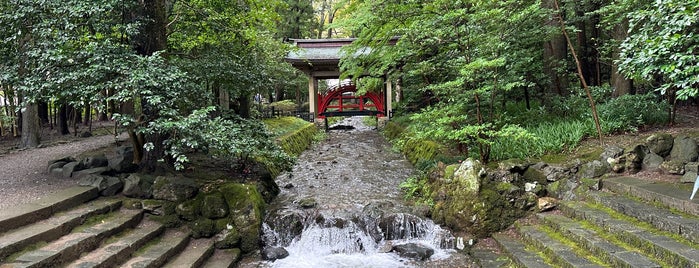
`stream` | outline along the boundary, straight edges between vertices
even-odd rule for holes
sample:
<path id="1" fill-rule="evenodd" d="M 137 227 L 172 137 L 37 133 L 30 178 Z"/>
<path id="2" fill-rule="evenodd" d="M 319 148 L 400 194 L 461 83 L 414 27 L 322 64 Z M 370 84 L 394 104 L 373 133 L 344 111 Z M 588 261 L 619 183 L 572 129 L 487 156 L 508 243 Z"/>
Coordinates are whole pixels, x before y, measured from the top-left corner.
<path id="1" fill-rule="evenodd" d="M 269 207 L 263 228 L 263 241 L 265 249 L 273 248 L 288 252 L 287 257 L 273 261 L 243 260 L 239 267 L 460 267 L 472 266 L 468 256 L 456 252 L 457 240 L 451 233 L 423 217 L 417 215 L 425 214 L 424 210 L 406 205 L 399 184 L 416 172 L 408 160 L 392 148 L 376 129 L 365 125 L 362 117 L 349 117 L 332 126 L 327 133 L 327 138 L 300 155 L 292 171 L 280 175 L 276 180 L 282 191 Z"/>

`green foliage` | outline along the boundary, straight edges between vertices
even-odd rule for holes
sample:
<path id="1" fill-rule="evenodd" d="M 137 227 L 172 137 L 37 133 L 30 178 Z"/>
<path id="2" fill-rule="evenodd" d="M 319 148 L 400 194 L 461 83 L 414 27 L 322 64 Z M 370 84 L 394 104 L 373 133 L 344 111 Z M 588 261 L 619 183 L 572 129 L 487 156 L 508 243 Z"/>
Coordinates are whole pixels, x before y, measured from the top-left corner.
<path id="1" fill-rule="evenodd" d="M 269 104 L 269 106 L 274 107 L 275 110 L 282 111 L 296 111 L 297 109 L 297 105 L 291 100 L 281 100 L 283 101 L 274 102 Z"/>
<path id="2" fill-rule="evenodd" d="M 404 198 L 416 201 L 419 203 L 428 205 L 432 206 L 434 202 L 431 197 L 431 188 L 428 176 L 423 174 L 421 175 L 412 176 L 403 181 L 399 186 L 404 192 Z"/>
<path id="3" fill-rule="evenodd" d="M 650 93 L 642 95 L 624 95 L 610 100 L 599 107 L 600 118 L 602 122 L 603 129 L 605 133 L 610 133 L 630 131 L 636 131 L 639 126 L 667 123 L 669 120 L 669 104 L 663 101 L 659 101 L 655 94 Z"/>
<path id="4" fill-rule="evenodd" d="M 663 93 L 676 90 L 677 98 L 684 99 L 699 96 L 699 60 L 696 55 L 699 42 L 699 2 L 693 1 L 669 0 L 658 0 L 647 6 L 641 6 L 631 12 L 627 16 L 630 26 L 630 34 L 621 45 L 621 56 L 619 62 L 619 67 L 624 74 L 639 80 L 653 83 L 659 80 L 657 90 Z"/>
<path id="5" fill-rule="evenodd" d="M 163 143 L 167 148 L 166 153 L 171 159 L 174 166 L 178 169 L 184 168 L 184 164 L 189 161 L 186 154 L 197 151 L 202 151 L 213 157 L 227 160 L 234 164 L 239 171 L 246 171 L 253 161 L 260 161 L 273 168 L 283 170 L 291 166 L 292 159 L 285 153 L 271 140 L 271 136 L 261 122 L 254 120 L 244 119 L 232 114 L 214 117 L 209 115 L 215 108 L 209 107 L 199 110 L 195 110 L 187 116 L 178 117 L 173 120 L 161 118 L 153 122 L 154 130 L 160 133 L 169 133 L 169 138 Z M 151 143 L 146 146 L 153 146 Z"/>

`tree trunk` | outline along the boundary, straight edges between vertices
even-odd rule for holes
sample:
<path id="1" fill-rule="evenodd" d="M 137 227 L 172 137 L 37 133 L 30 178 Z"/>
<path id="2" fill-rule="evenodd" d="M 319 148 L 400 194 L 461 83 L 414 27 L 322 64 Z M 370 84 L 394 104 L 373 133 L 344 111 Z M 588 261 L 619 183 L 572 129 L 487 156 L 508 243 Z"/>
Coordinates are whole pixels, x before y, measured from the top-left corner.
<path id="1" fill-rule="evenodd" d="M 42 101 L 38 103 L 38 115 L 42 124 L 48 124 L 49 122 L 49 116 L 48 109 L 49 111 L 49 106 L 47 102 Z"/>
<path id="2" fill-rule="evenodd" d="M 557 94 L 563 96 L 569 95 L 568 84 L 568 80 L 565 74 L 565 63 L 567 55 L 567 46 L 565 37 L 561 34 L 555 34 L 549 40 L 544 43 L 543 55 L 544 63 L 544 72 L 549 78 L 549 91 Z M 551 18 L 546 23 L 546 27 L 554 27 L 558 26 L 557 15 L 553 14 Z M 554 10 L 555 6 L 552 0 L 545 0 L 541 2 L 544 8 Z"/>
<path id="3" fill-rule="evenodd" d="M 611 84 L 614 89 L 612 96 L 617 97 L 627 94 L 632 94 L 632 80 L 628 79 L 623 75 L 619 72 L 619 68 L 616 62 L 619 58 L 620 52 L 619 46 L 614 46 L 612 57 Z M 628 25 L 628 21 L 624 21 L 623 23 L 616 25 L 612 31 L 612 36 L 616 41 L 621 42 L 627 37 Z"/>
<path id="4" fill-rule="evenodd" d="M 244 95 L 237 98 L 238 107 L 237 114 L 243 118 L 250 118 L 250 104 L 251 95 L 249 94 L 244 94 Z"/>
<path id="5" fill-rule="evenodd" d="M 68 108 L 67 104 L 62 104 L 59 109 L 58 116 L 58 121 L 57 123 L 59 132 L 61 135 L 65 135 L 70 134 L 69 128 L 68 125 Z"/>
<path id="6" fill-rule="evenodd" d="M 167 20 L 167 0 L 140 0 L 142 28 L 137 39 L 136 49 L 139 54 L 149 56 L 158 51 L 166 50 L 167 46 L 167 38 L 166 34 Z M 138 134 L 131 139 L 134 144 L 134 163 L 138 164 L 146 171 L 152 172 L 158 169 L 158 162 L 165 157 L 164 141 L 167 137 L 160 133 L 153 133 L 148 135 Z M 141 104 L 144 121 L 156 120 L 157 116 L 156 108 L 151 106 L 147 101 L 143 101 Z M 154 147 L 149 151 L 144 151 L 143 145 L 147 143 L 152 143 Z M 148 122 L 143 122 L 143 124 L 148 124 Z"/>
<path id="7" fill-rule="evenodd" d="M 39 108 L 38 104 L 27 104 L 24 108 L 22 114 L 22 133 L 20 147 L 23 148 L 33 148 L 37 147 L 40 143 L 40 137 L 41 127 L 39 115 Z"/>

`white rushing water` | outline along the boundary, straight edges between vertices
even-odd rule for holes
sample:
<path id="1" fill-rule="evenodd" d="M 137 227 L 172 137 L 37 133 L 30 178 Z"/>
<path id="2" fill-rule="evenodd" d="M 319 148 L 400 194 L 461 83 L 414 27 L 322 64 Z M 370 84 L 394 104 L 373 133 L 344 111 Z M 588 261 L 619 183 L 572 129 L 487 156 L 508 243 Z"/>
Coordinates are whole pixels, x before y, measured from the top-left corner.
<path id="1" fill-rule="evenodd" d="M 341 121 L 342 130 L 331 130 L 325 141 L 315 145 L 301 155 L 292 171 L 279 176 L 276 181 L 282 188 L 281 193 L 270 206 L 264 228 L 264 247 L 283 248 L 289 253 L 288 257 L 271 261 L 244 261 L 239 267 L 277 267 L 281 268 L 314 267 L 469 267 L 455 250 L 455 239 L 450 233 L 426 218 L 412 214 L 414 209 L 404 203 L 399 185 L 414 172 L 412 165 L 401 155 L 393 150 L 388 142 L 374 129 L 364 126 L 361 118 L 353 117 Z M 434 251 L 427 260 L 418 260 L 414 257 L 401 257 L 396 248 L 399 244 L 416 246 L 419 251 Z M 312 200 L 314 205 L 302 206 L 303 200 Z"/>

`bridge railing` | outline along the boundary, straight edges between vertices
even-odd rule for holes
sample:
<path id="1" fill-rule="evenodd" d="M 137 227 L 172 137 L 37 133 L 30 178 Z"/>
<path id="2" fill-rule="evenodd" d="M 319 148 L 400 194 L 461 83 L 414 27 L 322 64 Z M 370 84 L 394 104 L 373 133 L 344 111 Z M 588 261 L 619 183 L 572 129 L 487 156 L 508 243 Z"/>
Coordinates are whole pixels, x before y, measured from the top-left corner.
<path id="1" fill-rule="evenodd" d="M 262 108 L 258 109 L 261 118 L 273 118 L 285 116 L 292 116 L 297 117 L 310 122 L 314 122 L 315 116 L 313 113 L 307 111 L 299 110 L 291 111 L 287 111 L 276 109 L 273 106 L 268 108 Z"/>

